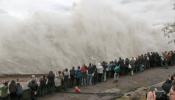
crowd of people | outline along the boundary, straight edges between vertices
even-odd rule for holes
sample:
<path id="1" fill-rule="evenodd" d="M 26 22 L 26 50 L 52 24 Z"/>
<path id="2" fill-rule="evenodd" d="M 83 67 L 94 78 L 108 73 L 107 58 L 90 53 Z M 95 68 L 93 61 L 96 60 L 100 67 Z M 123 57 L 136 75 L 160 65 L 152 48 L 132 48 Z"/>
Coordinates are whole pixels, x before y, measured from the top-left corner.
<path id="1" fill-rule="evenodd" d="M 144 71 L 144 70 L 156 67 L 163 67 L 168 68 L 168 66 L 170 66 L 175 65 L 175 51 L 171 51 L 167 52 L 167 51 L 162 53 L 154 52 L 149 52 L 145 54 L 143 54 L 137 57 L 127 58 L 126 59 L 120 58 L 117 60 L 112 61 L 108 62 L 104 61 L 100 63 L 96 64 L 89 63 L 88 65 L 84 64 L 81 66 L 73 67 L 70 69 L 66 68 L 65 70 L 56 72 L 50 71 L 47 75 L 43 75 L 43 76 L 37 79 L 34 74 L 33 76 L 32 74 L 32 78 L 28 83 L 28 87 L 30 90 L 30 94 L 31 100 L 36 100 L 37 96 L 43 96 L 50 93 L 54 93 L 56 91 L 60 90 L 67 91 L 68 88 L 79 87 L 83 87 L 91 85 L 94 85 L 98 83 L 103 82 L 110 78 L 114 78 L 114 79 L 117 83 L 120 74 L 121 75 L 133 75 L 136 73 Z M 16 83 L 13 79 L 10 83 L 6 82 L 4 82 L 4 84 L 2 88 L 1 89 L 1 97 L 3 100 L 22 100 L 23 88 L 19 82 Z M 9 92 L 9 97 L 8 94 L 8 90 Z M 9 98 L 10 95 L 10 99 Z"/>

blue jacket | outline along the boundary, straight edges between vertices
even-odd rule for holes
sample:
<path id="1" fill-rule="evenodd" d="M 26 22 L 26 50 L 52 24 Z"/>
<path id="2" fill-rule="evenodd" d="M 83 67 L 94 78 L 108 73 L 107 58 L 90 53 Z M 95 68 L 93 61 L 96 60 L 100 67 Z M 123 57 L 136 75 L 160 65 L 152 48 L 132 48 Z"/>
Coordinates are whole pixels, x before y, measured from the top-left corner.
<path id="1" fill-rule="evenodd" d="M 79 69 L 75 71 L 75 77 L 79 79 L 82 77 L 82 74 L 80 70 Z"/>

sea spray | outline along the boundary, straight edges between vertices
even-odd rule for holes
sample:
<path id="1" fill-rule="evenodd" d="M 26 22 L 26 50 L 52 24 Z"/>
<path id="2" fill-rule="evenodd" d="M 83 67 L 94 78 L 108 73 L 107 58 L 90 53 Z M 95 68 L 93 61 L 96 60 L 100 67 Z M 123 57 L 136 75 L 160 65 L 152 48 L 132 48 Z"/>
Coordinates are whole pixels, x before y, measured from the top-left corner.
<path id="1" fill-rule="evenodd" d="M 126 8 L 119 3 L 112 0 L 81 0 L 74 3 L 73 6 L 68 9 L 63 9 L 67 11 L 47 10 L 38 10 L 34 12 L 27 14 L 27 17 L 21 17 L 12 15 L 5 9 L 0 10 L 0 20 L 1 24 L 0 31 L 0 74 L 17 74 L 42 73 L 46 73 L 50 70 L 58 71 L 68 67 L 76 66 L 89 63 L 89 62 L 96 63 L 105 60 L 109 61 L 115 59 L 119 57 L 129 57 L 136 56 L 142 53 L 150 51 L 161 51 L 172 48 L 172 46 L 167 45 L 167 43 L 164 39 L 160 29 L 153 27 L 153 23 L 146 20 L 142 18 L 136 17 L 138 15 L 134 14 L 132 15 Z M 126 4 L 133 1 L 126 1 L 121 3 Z M 135 0 L 136 4 L 142 1 Z M 155 0 L 154 2 L 159 2 Z"/>

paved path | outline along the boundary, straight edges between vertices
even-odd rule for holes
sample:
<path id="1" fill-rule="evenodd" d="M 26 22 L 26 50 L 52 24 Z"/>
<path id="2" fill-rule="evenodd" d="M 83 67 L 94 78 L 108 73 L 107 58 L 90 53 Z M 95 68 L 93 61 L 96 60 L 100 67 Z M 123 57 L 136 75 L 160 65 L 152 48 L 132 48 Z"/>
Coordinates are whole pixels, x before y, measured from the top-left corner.
<path id="1" fill-rule="evenodd" d="M 133 76 L 126 76 L 120 77 L 119 82 L 117 83 L 113 82 L 113 80 L 111 79 L 106 82 L 101 83 L 94 86 L 90 86 L 81 88 L 81 91 L 84 92 L 101 92 L 109 89 L 116 88 L 120 89 L 123 93 L 130 91 L 137 88 L 145 86 L 149 86 L 163 81 L 166 80 L 167 76 L 175 72 L 175 67 L 169 67 L 168 69 L 158 68 L 150 69 L 140 73 L 138 73 Z M 38 100 L 113 100 L 111 99 L 115 97 L 113 96 L 103 96 L 93 95 L 71 94 L 57 93 L 55 94 L 49 95 L 41 98 Z M 71 89 L 70 91 L 72 91 Z"/>

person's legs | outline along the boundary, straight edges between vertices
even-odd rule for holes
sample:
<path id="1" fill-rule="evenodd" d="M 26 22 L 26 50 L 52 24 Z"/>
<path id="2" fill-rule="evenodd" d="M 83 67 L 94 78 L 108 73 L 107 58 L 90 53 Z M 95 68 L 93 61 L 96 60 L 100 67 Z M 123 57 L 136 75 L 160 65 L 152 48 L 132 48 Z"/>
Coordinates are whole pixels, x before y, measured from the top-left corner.
<path id="1" fill-rule="evenodd" d="M 77 85 L 80 86 L 81 85 L 81 81 L 80 78 L 77 78 Z"/>
<path id="2" fill-rule="evenodd" d="M 90 74 L 88 74 L 87 79 L 87 85 L 90 85 Z"/>
<path id="3" fill-rule="evenodd" d="M 114 81 L 116 81 L 116 73 L 114 73 Z"/>
<path id="4" fill-rule="evenodd" d="M 95 85 L 98 81 L 97 75 L 94 75 L 92 81 L 93 81 L 93 85 Z"/>
<path id="5" fill-rule="evenodd" d="M 117 82 L 119 78 L 119 73 L 116 73 L 117 76 L 116 77 Z"/>
<path id="6" fill-rule="evenodd" d="M 51 93 L 51 85 L 50 82 L 47 86 L 47 93 Z"/>
<path id="7" fill-rule="evenodd" d="M 18 100 L 22 100 L 22 94 L 18 96 Z"/>
<path id="8" fill-rule="evenodd" d="M 85 81 L 86 87 L 88 83 L 88 81 L 87 77 L 88 77 L 86 74 Z"/>
<path id="9" fill-rule="evenodd" d="M 82 87 L 84 84 L 82 83 L 84 83 L 83 79 L 84 81 L 84 77 L 82 77 L 81 82 Z"/>
<path id="10" fill-rule="evenodd" d="M 77 86 L 79 86 L 79 79 L 77 77 L 76 82 Z"/>
<path id="11" fill-rule="evenodd" d="M 17 98 L 16 93 L 11 93 L 10 96 L 10 100 L 16 100 Z"/>
<path id="12" fill-rule="evenodd" d="M 41 96 L 44 96 L 45 92 L 45 90 L 43 86 L 41 89 Z"/>
<path id="13" fill-rule="evenodd" d="M 2 97 L 2 100 L 9 100 L 7 95 L 6 97 Z"/>
<path id="14" fill-rule="evenodd" d="M 40 85 L 38 92 L 39 96 L 42 96 L 42 89 Z"/>
<path id="15" fill-rule="evenodd" d="M 99 82 L 102 82 L 102 74 L 100 72 L 99 77 Z"/>
<path id="16" fill-rule="evenodd" d="M 75 82 L 74 77 L 75 76 L 71 76 L 71 87 L 75 86 L 74 85 L 74 80 Z"/>
<path id="17" fill-rule="evenodd" d="M 94 75 L 92 78 L 92 85 L 95 85 L 95 79 L 96 79 Z"/>
<path id="18" fill-rule="evenodd" d="M 92 74 L 88 74 L 88 85 L 92 85 Z"/>
<path id="19" fill-rule="evenodd" d="M 106 81 L 106 70 L 104 73 L 104 81 Z"/>
<path id="20" fill-rule="evenodd" d="M 92 83 L 93 75 L 91 73 L 90 81 L 90 85 L 92 85 Z"/>
<path id="21" fill-rule="evenodd" d="M 87 84 L 87 80 L 86 76 L 84 76 L 83 81 L 83 85 L 86 86 Z"/>
<path id="22" fill-rule="evenodd" d="M 76 82 L 77 86 L 80 86 L 81 84 L 81 79 L 80 78 L 76 78 Z"/>
<path id="23" fill-rule="evenodd" d="M 134 72 L 132 68 L 131 70 L 131 76 L 135 75 L 134 74 Z"/>
<path id="24" fill-rule="evenodd" d="M 55 90 L 55 85 L 53 83 L 51 86 L 51 92 L 52 94 Z"/>
<path id="25" fill-rule="evenodd" d="M 101 74 L 98 74 L 98 82 L 101 82 Z"/>
<path id="26" fill-rule="evenodd" d="M 68 80 L 66 78 L 64 81 L 64 89 L 66 92 L 68 85 Z"/>

